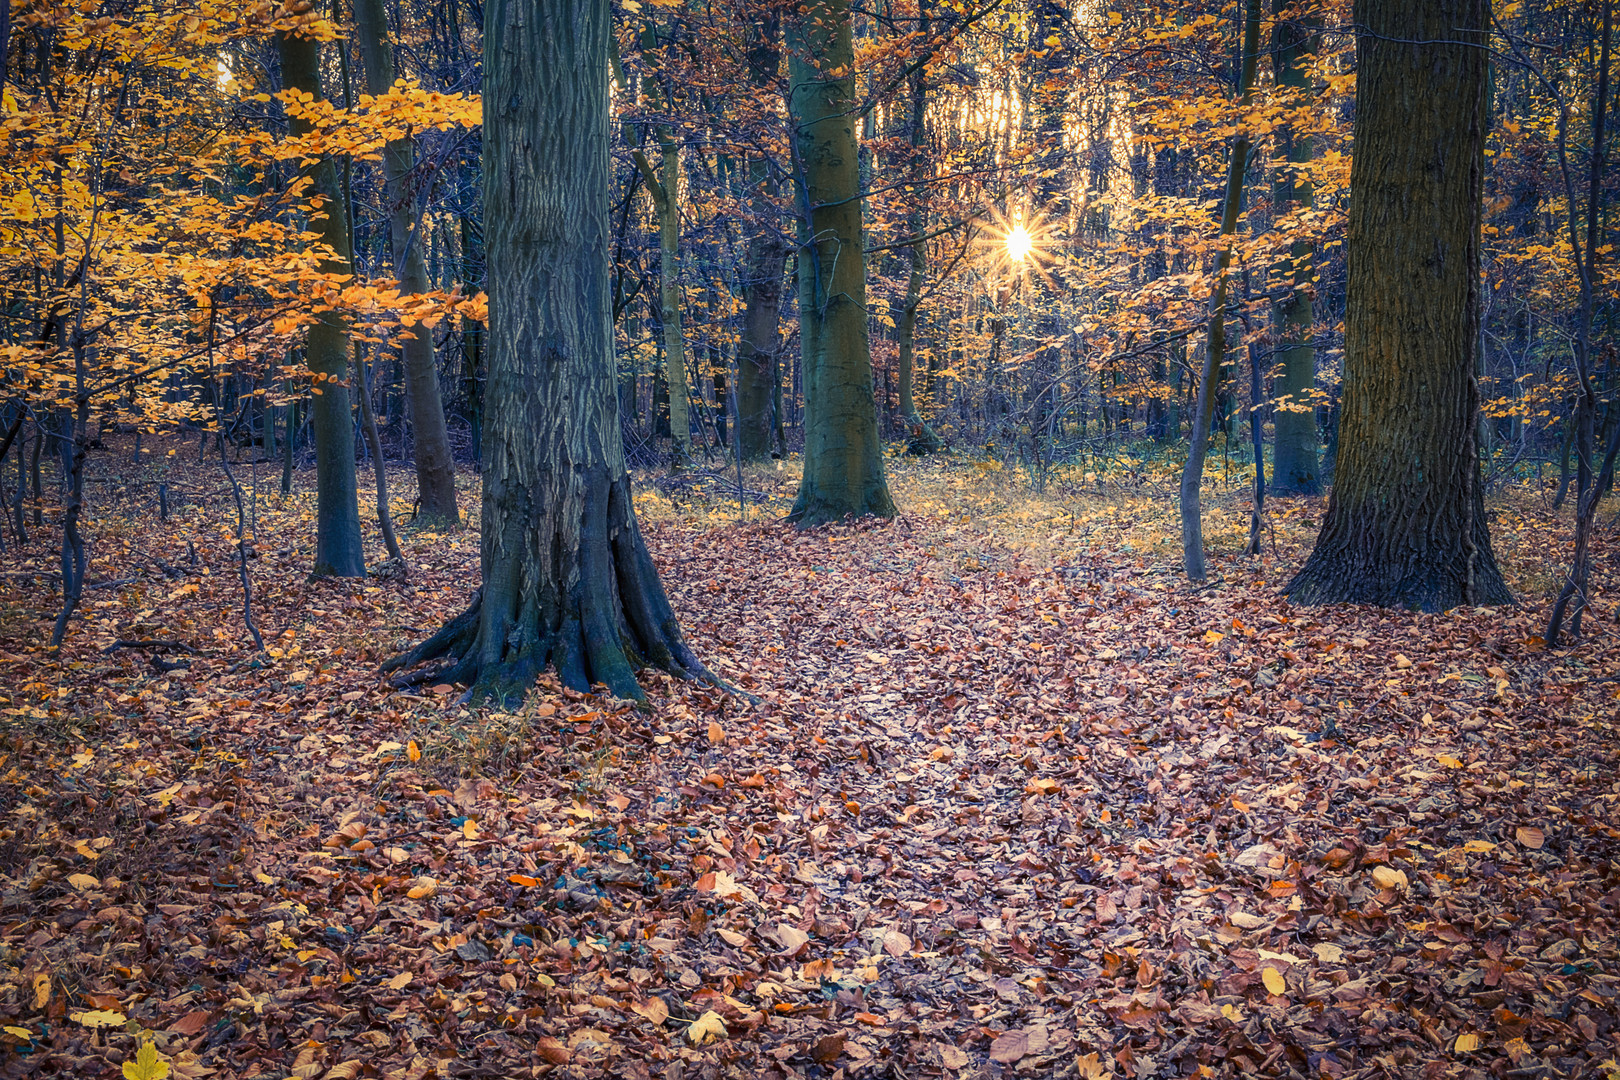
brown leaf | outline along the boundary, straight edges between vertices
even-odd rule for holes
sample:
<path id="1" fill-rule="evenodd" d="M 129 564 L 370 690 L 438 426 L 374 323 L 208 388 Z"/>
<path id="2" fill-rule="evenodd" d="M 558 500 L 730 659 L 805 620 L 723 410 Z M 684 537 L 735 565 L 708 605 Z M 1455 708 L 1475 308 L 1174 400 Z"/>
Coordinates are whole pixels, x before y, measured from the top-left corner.
<path id="1" fill-rule="evenodd" d="M 813 1060 L 822 1065 L 829 1065 L 836 1061 L 844 1052 L 846 1036 L 842 1031 L 823 1037 L 812 1045 L 810 1053 Z"/>
<path id="2" fill-rule="evenodd" d="M 889 930 L 884 935 L 882 944 L 885 952 L 894 957 L 903 956 L 911 950 L 913 944 L 911 938 L 898 930 Z"/>
<path id="3" fill-rule="evenodd" d="M 995 1038 L 991 1044 L 989 1052 L 991 1060 L 1005 1064 L 1017 1062 L 1029 1052 L 1029 1037 L 1022 1029 L 1013 1029 L 1005 1032 Z"/>
<path id="4" fill-rule="evenodd" d="M 187 1013 L 168 1025 L 167 1030 L 188 1036 L 196 1034 L 208 1026 L 213 1015 L 207 1011 L 198 1010 Z"/>
<path id="5" fill-rule="evenodd" d="M 1532 826 L 1520 826 L 1515 831 L 1515 837 L 1522 846 L 1532 849 L 1539 849 L 1545 844 L 1545 835 L 1542 829 Z"/>

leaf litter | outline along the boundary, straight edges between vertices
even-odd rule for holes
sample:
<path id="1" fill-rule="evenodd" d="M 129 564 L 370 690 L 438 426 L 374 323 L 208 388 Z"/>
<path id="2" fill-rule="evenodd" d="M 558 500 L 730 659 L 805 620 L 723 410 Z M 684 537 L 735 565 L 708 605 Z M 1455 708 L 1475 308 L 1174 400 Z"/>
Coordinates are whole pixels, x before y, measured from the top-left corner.
<path id="1" fill-rule="evenodd" d="M 238 642 L 228 541 L 199 526 L 202 515 L 138 546 L 107 543 L 95 572 L 135 583 L 98 601 L 57 661 L 37 649 L 51 594 L 20 576 L 4 578 L 5 740 L 0 750 L 0 1069 L 5 1076 L 378 1077 L 1336 1076 L 1605 1075 L 1620 1048 L 1620 794 L 1612 632 L 1551 656 L 1538 648 L 1535 610 L 1416 614 L 1288 607 L 1275 596 L 1280 562 L 1223 561 L 1218 585 L 1200 591 L 1107 534 L 1021 546 L 957 520 L 909 518 L 796 533 L 781 525 L 652 520 L 646 531 L 697 650 L 747 697 L 648 676 L 653 709 L 545 685 L 520 712 L 470 716 L 451 687 L 397 693 L 375 678 L 376 661 L 459 608 L 476 577 L 476 534 L 413 536 L 408 580 L 305 583 L 300 540 L 264 553 L 253 569 L 276 652 L 256 662 Z M 189 643 L 190 668 L 162 670 L 115 641 L 139 638 Z M 261 530 L 303 535 L 298 497 L 261 512 Z"/>

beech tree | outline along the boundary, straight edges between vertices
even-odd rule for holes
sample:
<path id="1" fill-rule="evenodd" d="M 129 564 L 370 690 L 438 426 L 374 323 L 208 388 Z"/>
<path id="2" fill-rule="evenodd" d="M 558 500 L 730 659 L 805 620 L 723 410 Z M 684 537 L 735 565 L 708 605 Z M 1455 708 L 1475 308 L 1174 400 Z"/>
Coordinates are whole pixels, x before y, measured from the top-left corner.
<path id="1" fill-rule="evenodd" d="M 1486 110 L 1489 0 L 1356 0 L 1358 78 L 1349 215 L 1349 271 L 1339 455 L 1327 515 L 1312 554 L 1286 591 L 1298 603 L 1358 602 L 1438 611 L 1462 604 L 1512 603 L 1492 553 L 1479 474 L 1477 361 L 1479 344 L 1480 218 Z"/>
<path id="2" fill-rule="evenodd" d="M 789 102 L 801 214 L 801 246 L 799 254 L 799 306 L 805 405 L 805 443 L 803 476 L 790 517 L 804 527 L 853 515 L 894 516 L 895 510 L 883 472 L 870 353 L 860 171 L 855 135 L 854 53 L 849 0 L 817 0 L 804 9 L 790 39 Z"/>
<path id="3" fill-rule="evenodd" d="M 432 329 L 421 325 L 401 330 L 405 393 L 410 416 L 419 501 L 417 520 L 427 525 L 457 527 L 460 523 L 454 466 L 439 388 Z M 416 195 L 412 180 L 415 152 L 410 137 L 391 140 L 384 150 L 383 167 L 390 250 L 402 294 L 418 295 L 429 291 L 422 226 L 416 224 Z M 356 0 L 353 10 L 368 91 L 373 95 L 383 95 L 393 87 L 397 69 L 382 0 Z"/>
<path id="4" fill-rule="evenodd" d="M 339 310 L 327 310 L 309 326 L 306 348 L 307 366 L 318 381 L 310 408 L 317 458 L 316 552 L 312 569 L 312 576 L 363 577 L 366 573 L 359 521 L 354 428 L 348 380 L 349 335 L 345 318 Z M 323 200 L 324 215 L 316 226 L 321 241 L 334 255 L 321 266 L 324 273 L 352 273 L 352 255 L 345 203 L 335 163 L 324 155 L 313 168 L 314 187 Z M 323 101 L 317 40 L 294 31 L 276 35 L 284 86 Z M 311 134 L 315 126 L 297 112 L 289 118 L 294 136 Z"/>
<path id="5" fill-rule="evenodd" d="M 687 678 L 705 671 L 685 643 L 636 522 L 620 434 L 612 329 L 609 263 L 609 6 L 606 0 L 494 0 L 485 7 L 483 187 L 487 269 L 490 306 L 481 530 L 482 586 L 468 609 L 426 642 L 384 665 L 388 669 L 449 657 L 441 669 L 407 678 L 471 683 L 474 700 L 522 698 L 545 667 L 554 666 L 565 685 L 584 691 L 599 682 L 621 697 L 642 697 L 633 670 L 646 663 Z"/>

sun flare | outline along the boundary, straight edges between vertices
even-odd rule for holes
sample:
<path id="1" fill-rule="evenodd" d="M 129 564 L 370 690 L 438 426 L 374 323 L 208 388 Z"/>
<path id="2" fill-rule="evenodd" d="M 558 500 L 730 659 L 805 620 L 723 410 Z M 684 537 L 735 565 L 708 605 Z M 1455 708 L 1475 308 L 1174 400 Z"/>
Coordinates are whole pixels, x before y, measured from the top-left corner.
<path id="1" fill-rule="evenodd" d="M 1033 248 L 1033 240 L 1030 234 L 1022 223 L 1016 223 L 1008 233 L 1006 239 L 1006 248 L 1009 257 L 1016 262 L 1021 262 L 1029 255 Z"/>

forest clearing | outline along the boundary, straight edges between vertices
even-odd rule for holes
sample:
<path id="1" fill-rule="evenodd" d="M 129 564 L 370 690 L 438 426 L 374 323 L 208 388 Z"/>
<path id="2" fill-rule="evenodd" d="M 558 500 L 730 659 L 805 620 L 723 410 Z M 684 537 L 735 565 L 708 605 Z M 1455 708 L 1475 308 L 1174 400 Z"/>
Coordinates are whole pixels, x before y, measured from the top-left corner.
<path id="1" fill-rule="evenodd" d="M 271 651 L 257 655 L 243 634 L 233 538 L 218 531 L 219 470 L 174 465 L 172 487 L 208 493 L 159 524 L 152 485 L 111 454 L 95 456 L 104 528 L 84 625 L 54 662 L 43 653 L 55 601 L 42 548 L 3 555 L 0 960 L 5 1075 L 114 1077 L 147 1038 L 179 1077 L 1245 1076 L 1603 1076 L 1620 1049 L 1615 890 L 1620 889 L 1616 630 L 1606 622 L 1574 647 L 1548 652 L 1536 639 L 1554 584 L 1543 549 L 1570 528 L 1531 486 L 1492 498 L 1500 559 L 1524 606 L 1430 614 L 1287 605 L 1276 588 L 1307 550 L 1322 500 L 1288 504 L 1259 560 L 1244 558 L 1244 497 L 1222 499 L 1233 528 L 1212 531 L 1214 578 L 1196 589 L 1178 573 L 1167 502 L 1085 484 L 1042 500 L 973 461 L 890 462 L 897 498 L 932 512 L 797 532 L 767 504 L 738 524 L 735 493 L 642 494 L 637 511 L 693 646 L 718 674 L 759 700 L 664 678 L 649 682 L 650 706 L 563 690 L 549 677 L 518 711 L 472 715 L 449 686 L 397 692 L 377 677 L 377 662 L 465 603 L 478 575 L 470 534 L 406 531 L 407 579 L 308 582 L 310 491 L 257 497 L 256 617 Z M 749 472 L 746 488 L 787 500 L 796 484 L 790 468 Z M 1605 597 L 1620 584 L 1607 529 L 1595 563 Z"/>

